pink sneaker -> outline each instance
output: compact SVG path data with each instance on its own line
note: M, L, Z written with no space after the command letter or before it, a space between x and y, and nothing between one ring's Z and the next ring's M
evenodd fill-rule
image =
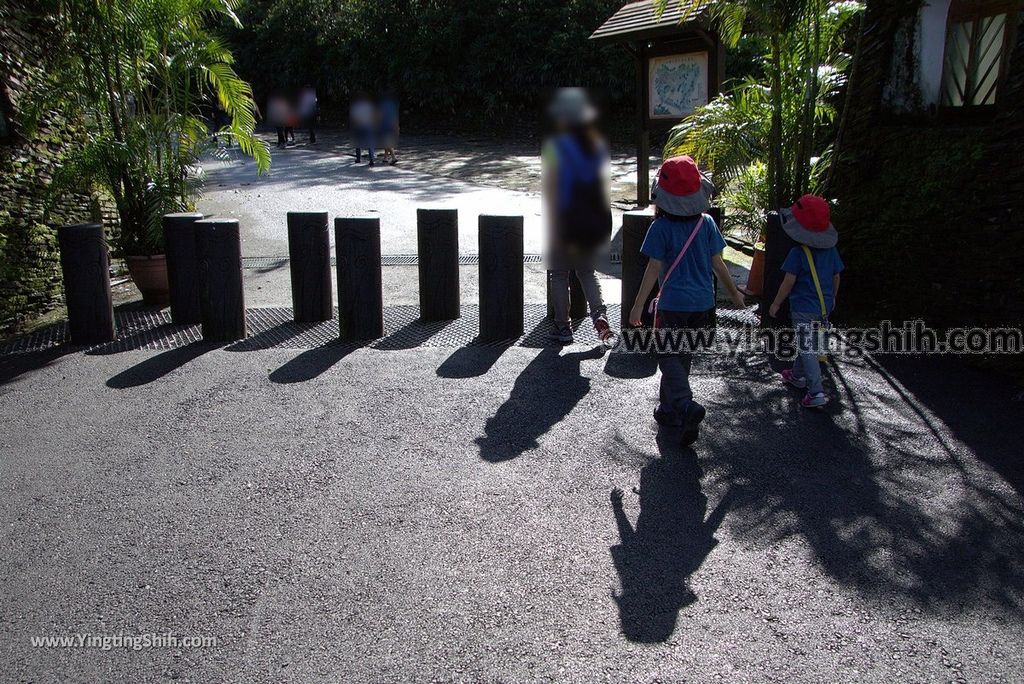
M594 322L594 327L601 342L608 347L613 347L616 340L616 333L611 329L607 320L604 316L599 316Z
M827 404L829 400L826 394L822 393L812 394L808 392L801 401L801 405L806 408L822 408Z
M786 369L781 372L782 379L785 383L798 389L806 389L806 379L796 377L791 369Z

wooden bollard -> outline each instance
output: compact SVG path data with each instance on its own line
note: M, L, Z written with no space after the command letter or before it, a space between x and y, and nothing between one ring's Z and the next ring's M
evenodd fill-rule
M710 207L707 213L714 221L718 227L720 231L723 231L722 221L723 217L722 211L720 207Z
M115 339L115 329L109 271L109 256L101 224L80 224L57 228L57 233L68 320L69 342L75 345L90 345L110 342Z
M229 342L244 339L247 335L241 257L239 222L235 219L205 219L196 222L196 253L199 264L199 278L202 333L204 340L216 342Z
M524 276L523 267L524 245L524 221L522 216L492 216L480 215L479 220L479 290L480 306L479 335L482 342L491 342L519 338L524 332Z
M568 279L569 285L569 316L572 321L580 320L586 317L588 312L588 305L582 285L575 271L570 270ZM554 313L553 294L551 277L552 271L547 271L547 288L546 292L547 302L547 314L548 318L554 318Z
M460 284L458 250L458 212L454 209L417 209L417 232L420 316L422 321L440 321L460 318Z
M649 228L655 217L651 213L640 211L632 211L623 214L621 266L622 264L621 295L621 323L624 328L630 326L629 314L640 287L648 260L640 251ZM646 304L644 310L644 322L649 324L647 310ZM655 296L656 292L652 289L648 302Z
M201 314L199 280L199 264L196 254L196 222L203 219L203 213L176 213L164 215L162 220L168 278L171 319L176 325L189 325L201 323Z
M764 327L784 327L789 325L789 317L788 300L783 304L778 317L772 318L769 313L769 307L774 300L785 276L782 270L782 265L792 248L799 246L783 229L782 217L776 210L766 215L765 236L764 283L760 301L759 313Z
M340 337L344 340L368 340L383 337L383 299L381 265L380 223L378 218L335 218L335 234L338 290L339 323Z
M294 322L319 322L329 320L333 317L333 298L331 278L329 220L327 212L288 212L287 223L293 314Z

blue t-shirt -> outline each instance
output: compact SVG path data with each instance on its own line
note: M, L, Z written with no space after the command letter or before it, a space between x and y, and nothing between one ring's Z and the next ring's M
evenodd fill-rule
M802 247L794 247L790 251L782 266L781 270L797 277L789 299L790 310L799 313L812 313L821 315L821 307L808 262ZM831 312L834 307L833 276L845 269L836 247L826 249L811 249L816 270L828 311Z
M698 219L678 221L663 217L654 220L641 247L641 253L664 264L660 279L664 289L659 304L659 310L682 312L699 312L713 309L715 305L713 281L712 257L723 252L726 245L718 227L710 216L705 216L703 227L678 265L666 284L664 278L698 224Z

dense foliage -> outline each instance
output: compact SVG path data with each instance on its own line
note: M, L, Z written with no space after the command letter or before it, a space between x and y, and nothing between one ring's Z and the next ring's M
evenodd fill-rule
M562 0L555 2L520 0L245 0L237 10L245 28L228 33L242 75L250 81L260 98L275 89L293 89L309 84L317 87L328 112L341 116L351 93L395 89L401 94L403 111L418 112L417 121L439 118L461 124L522 121L533 126L550 89L567 85L585 86L614 110L631 110L635 75L634 65L623 49L596 47L587 37L622 5L622 0Z
M233 71L231 50L210 30L223 19L238 21L232 12L238 0L39 0L32 7L57 44L47 53L46 77L33 94L34 101L24 123L29 131L45 113L56 111L83 125L84 144L73 152L53 179L54 201L66 192L101 187L112 196L120 218L120 252L131 255L159 253L162 249L161 215L190 208L200 186L194 168L201 154L217 145L208 128L211 113L219 106L227 115L220 133L237 141L243 151L255 158L261 171L269 167L270 159L266 144L254 137L255 107L249 86Z
M665 155L688 153L713 170L719 186L725 190L724 201L728 214L755 240L760 230L764 211L787 205L805 192L818 191L832 154L833 124L842 107L842 94L852 57L851 51L862 3L849 0L723 0L713 5L712 15L729 46L760 35L764 51L760 58L760 72L732 82L731 91L713 100L675 127L666 145ZM677 1L695 13L701 6L700 0L658 0L662 7Z

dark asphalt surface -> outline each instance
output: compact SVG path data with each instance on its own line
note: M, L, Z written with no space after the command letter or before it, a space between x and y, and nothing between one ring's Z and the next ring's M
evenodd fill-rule
M658 432L650 417L658 382L648 361L579 347L559 349L418 348L400 351L324 349L239 352L196 346L166 351L93 355L63 350L0 359L0 580L0 681L385 682L432 681L1020 681L1024 672L1024 507L1021 494L1022 404L1009 384L951 362L841 363L832 374L838 399L826 413L803 413L759 358L700 359L694 383L710 414L694 451L677 447L678 435ZM32 648L31 636L152 633L216 636L215 648L122 650ZM617 486L626 492L621 510L609 498Z

